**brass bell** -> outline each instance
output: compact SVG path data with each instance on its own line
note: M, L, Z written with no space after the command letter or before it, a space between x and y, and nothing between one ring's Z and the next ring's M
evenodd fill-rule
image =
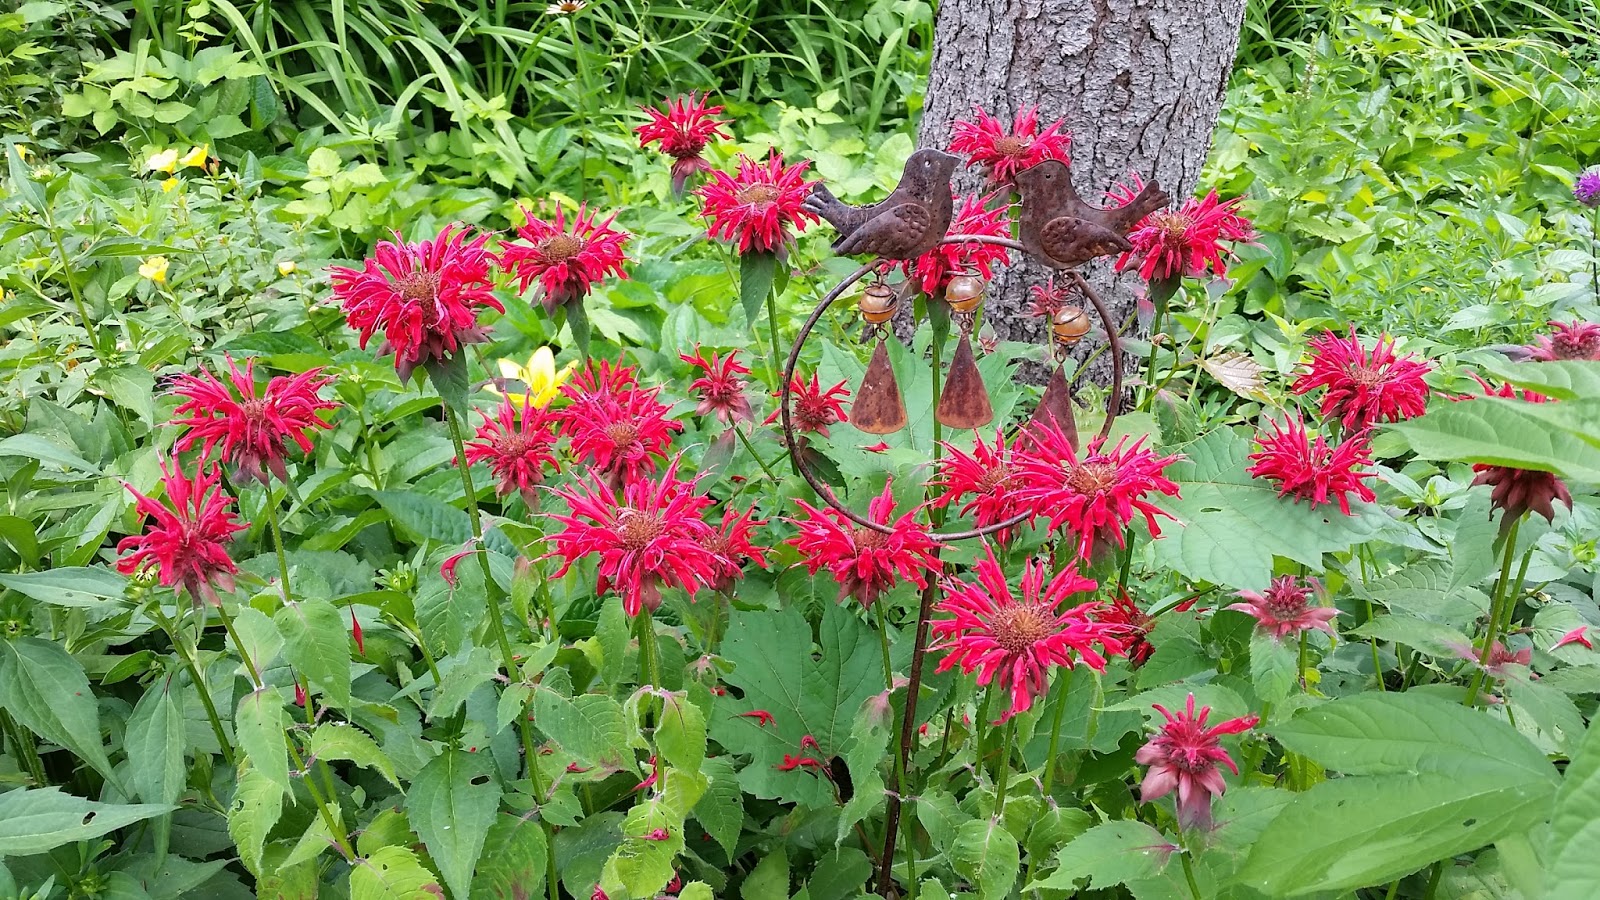
M870 324L882 324L891 320L897 308L897 300L895 292L888 284L876 282L865 289L858 302L858 308L864 320Z
M980 305L986 292L986 282L981 277L970 274L960 274L951 278L945 290L945 298L953 311L963 313L972 311Z
M1091 324L1089 319L1081 308L1073 305L1065 305L1054 314L1052 322L1052 331L1055 341L1063 345L1073 344L1082 339L1091 329Z

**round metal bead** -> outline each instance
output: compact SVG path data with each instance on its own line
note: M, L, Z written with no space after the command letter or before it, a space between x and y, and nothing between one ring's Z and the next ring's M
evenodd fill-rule
M983 278L974 275L962 274L951 278L946 288L945 297L952 310L959 312L968 312L977 308L982 302L987 286Z
M1068 305L1058 310L1053 317L1052 332L1056 341L1063 344L1075 343L1084 337L1091 329L1091 322L1082 309L1076 306Z
M867 286L858 303L858 308L864 320L871 324L882 324L892 319L897 307L897 302L894 290L886 284L877 283Z

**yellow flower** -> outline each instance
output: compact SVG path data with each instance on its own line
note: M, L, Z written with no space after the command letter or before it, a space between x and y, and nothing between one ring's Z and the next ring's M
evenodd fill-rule
M146 171L153 172L162 172L170 174L174 172L178 163L178 154L176 149L170 148L154 155L146 162Z
M16 147L16 151L20 160L24 162L28 161L31 151L28 145L19 143L15 145Z
M169 192L175 189L180 183L180 179L175 176L163 180L161 183L162 192Z
M208 158L208 145L193 146L187 154L177 161L183 167L205 168Z
M278 262L277 268L281 276L287 277L297 271L297 265L295 261L291 260L283 260Z
M498 364L502 379L492 380L487 387L490 392L500 394L517 405L530 402L536 407L543 408L559 395L561 386L576 368L576 361L570 362L560 370L556 371L553 353L547 345L537 349L524 367L511 360L500 360ZM504 390L496 381L520 381L525 387L524 391L516 392Z
M144 260L138 270L140 275L158 284L165 284L169 262L165 256L153 256Z

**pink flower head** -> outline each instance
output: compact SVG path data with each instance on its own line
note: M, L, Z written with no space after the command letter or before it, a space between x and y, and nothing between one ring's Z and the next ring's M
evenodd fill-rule
M1513 666L1525 668L1531 665L1532 657L1532 646L1513 651L1497 640L1482 667L1487 674L1497 680L1505 680L1514 674ZM1470 654L1470 648L1468 659L1475 659Z
M1203 706L1196 715L1194 694L1190 693L1184 712L1175 715L1159 704L1153 705L1166 719L1157 734L1135 753L1135 761L1150 767L1141 786L1142 802L1151 802L1177 789L1177 807L1180 826L1187 829L1210 830L1212 797L1222 795L1227 787L1218 769L1219 762L1237 775L1239 770L1220 742L1220 736L1242 733L1255 726L1259 720L1253 715L1229 720L1207 728L1206 721L1211 709Z
M1027 509L1017 496L1023 482L1013 459L1014 450L1006 446L1004 428L996 430L992 447L977 435L971 453L948 442L941 443L947 452L939 461L939 483L944 489L933 502L935 506L946 507L970 496L958 511L963 515L974 514L974 524L983 529L1012 518ZM1010 541L1011 528L996 534L1001 544Z
M563 208L556 204L554 220L547 222L523 207L526 223L516 230L520 240L505 243L498 258L499 266L515 274L520 292L525 292L537 281L542 289L542 302L546 312L553 315L559 306L587 297L594 284L613 274L625 280L623 263L626 259L623 246L630 237L627 233L611 228L615 215L602 221L584 205L580 205L569 230Z
M803 232L808 224L818 221L818 217L801 207L812 187L802 178L810 163L805 160L786 167L780 154L773 148L765 162L757 162L743 155L738 158L736 176L713 170L708 182L697 190L703 201L702 217L710 221L708 235L735 244L741 254L752 252L781 253L790 238L790 229Z
M550 518L565 528L549 537L554 546L548 555L563 558L557 579L580 559L596 555L599 573L598 590L602 593L614 589L622 596L625 613L633 617L646 607L653 610L660 606L662 586L682 588L689 596L715 581L724 561L705 547L712 529L701 520L701 511L713 501L694 491L694 482L678 480L675 460L657 480L632 480L618 492L594 477L567 488L555 488L554 493L569 503L570 514L550 514Z
M257 391L251 358L242 370L228 357L229 376L226 384L203 366L198 375L180 375L173 381L173 392L185 401L176 407L172 424L186 429L174 447L180 453L200 444L206 457L220 444L222 461L236 465L242 478L267 483L269 472L286 482L285 445L292 441L304 454L311 451L310 431L332 427L318 413L339 407L338 403L322 400L317 393L333 381L317 368L295 375L271 377L264 390Z
M995 265L1009 263L1010 257L1007 248L994 244L973 241L959 244L940 244L915 259L897 263L909 278L915 278L924 293L932 296L945 287L954 276L973 269L987 279L993 277ZM1008 205L1002 204L991 209L987 206L996 195L980 196L975 194L962 197L946 235L980 235L1010 238L1011 224Z
M591 359L583 369L575 373L568 382L560 388L569 401L579 402L587 400L597 395L616 395L638 386L637 370L620 359L616 361Z
M1321 414L1325 419L1342 421L1345 429L1354 432L1364 431L1377 422L1398 422L1424 413L1429 391L1423 377L1430 369L1428 362L1416 360L1411 354L1396 355L1392 339L1383 334L1371 352L1364 349L1352 324L1347 339L1330 331L1312 341L1309 370L1295 381L1291 389L1295 395L1302 395L1318 388L1327 388L1321 403Z
M1027 450L1018 449L1014 458L1022 485L1017 498L1031 509L1034 519L1046 518L1055 530L1064 526L1079 538L1079 554L1088 558L1098 540L1124 547L1124 531L1136 513L1143 515L1151 537L1160 537L1156 516L1172 517L1145 499L1152 492L1177 497L1180 488L1162 473L1165 467L1181 458L1175 455L1162 457L1144 447L1142 437L1129 446L1125 436L1108 452L1103 449L1104 438L1094 438L1082 455L1073 449L1071 440L1052 422L1034 424L1027 432Z
M1580 360L1595 361L1600 360L1600 324L1575 320L1569 323L1554 321L1548 323L1554 330L1555 334L1537 336L1533 345L1528 348L1532 359L1544 361Z
M1332 635L1337 635L1331 621L1339 614L1334 607L1312 605L1313 598L1321 599L1325 596L1319 582L1313 578L1302 585L1291 575L1282 575L1273 579L1264 594L1251 591L1240 591L1236 594L1246 602L1231 605L1225 608L1246 613L1256 619L1261 628L1279 640L1312 629L1320 630Z
M1096 582L1081 576L1072 562L1047 582L1048 566L1032 558L1026 563L1020 584L1021 600L1015 596L991 547L986 546L986 555L976 566L977 583L945 579L945 598L937 608L953 617L933 621L932 632L939 641L932 649L950 651L938 666L939 673L958 666L965 675L976 671L979 687L994 683L1011 696L1010 707L1000 714L999 723L1030 709L1035 698L1045 690L1051 667L1071 668L1080 661L1095 671L1104 671L1107 655L1123 652L1114 628L1093 620L1094 602L1085 603L1063 610L1062 606L1072 595L1096 590Z
M1593 643L1586 633L1588 626L1582 625L1567 632L1550 648L1553 650L1567 645L1579 644L1588 649L1593 649Z
M1067 286L1055 286L1052 274L1046 285L1034 285L1030 287L1027 311L1030 316L1047 320L1052 320L1056 313L1066 305L1071 288Z
M1555 514L1554 504L1559 501L1571 509L1573 500L1563 480L1553 472L1479 463L1473 465L1475 486L1486 485L1491 487L1491 506L1504 512L1504 523L1515 521L1532 509L1552 523ZM1508 383L1496 389L1475 375L1481 387L1483 396L1537 403L1549 402L1547 397L1529 390L1519 390ZM1451 398L1458 401L1472 399L1472 395Z
M1361 502L1374 502L1375 494L1363 480L1376 477L1375 473L1360 470L1371 463L1366 433L1359 433L1348 437L1335 447L1329 447L1321 433L1312 438L1297 414L1280 425L1276 420L1269 419L1273 434L1258 433L1256 440L1262 449L1248 457L1255 462L1248 474L1275 482L1279 488L1279 496L1290 496L1296 502L1306 499L1313 508L1336 501L1344 515L1351 515L1347 494L1354 493Z
M349 326L357 330L364 349L373 335L381 331L384 339L378 354L394 353L396 369L402 380L408 380L415 367L450 359L463 345L486 340L486 333L478 322L478 312L485 307L504 313L502 304L493 296L486 234L468 241L466 227L455 224L445 226L436 238L407 244L396 231L393 241L380 241L362 270L330 266L333 295L341 301Z
M569 392L574 401L560 412L563 433L569 437L572 455L595 466L615 485L638 478L641 472L655 472L657 458L665 458L673 435L683 430L682 423L666 418L671 409L658 401L659 388L644 389L628 388L615 393L600 392L584 395Z
M196 474L191 479L182 472L176 459L159 461L167 503L160 503L124 482L124 486L136 499L136 510L153 521L143 534L125 537L118 543L117 571L128 575L156 568L160 585L171 587L182 585L197 604L202 598L217 606L220 602L215 588L232 591L237 568L225 549L235 533L246 529L229 508L235 501L220 490L221 473L203 453L196 463Z
M753 528L766 524L766 520L753 520L754 507L740 513L731 504L725 505L721 526L710 528L710 534L702 545L719 559L719 573L710 586L721 594L731 591L736 580L742 576L745 563L752 562L762 568L766 568L765 548L752 543Z
M937 545L925 526L914 519L922 508L916 506L895 520L892 481L869 505L869 521L892 527L888 534L856 524L835 509L819 510L803 501L795 501L808 514L805 520L794 520L800 533L789 541L800 553L810 574L827 569L841 586L839 600L851 595L867 607L903 578L922 588L926 587L925 573L938 570Z
M554 427L556 415L547 408L528 404L520 406L508 399L503 401L494 415L484 413L482 422L476 432L476 439L465 443L466 463L486 462L497 479L497 493L503 498L516 491L532 506L533 488L542 481L544 468L557 469L558 465L553 449L556 438Z
M695 356L681 355L679 359L705 372L690 384L690 389L698 392L700 399L695 415L703 416L713 414L727 425L739 421L750 421L754 418L751 406L744 392L746 381L739 376L750 374L751 370L738 360L738 349L720 357L715 351L710 352L710 359L705 359L705 353L697 348Z
M1221 278L1227 271L1223 242L1245 242L1254 240L1256 234L1250 221L1237 211L1243 197L1222 201L1213 189L1202 199L1185 199L1176 210L1166 209L1153 212L1136 224L1126 237L1134 247L1120 256L1114 266L1119 273L1135 266L1145 281L1160 281L1180 276L1201 277L1209 270ZM1133 175L1131 186L1115 185L1108 193L1108 201L1119 207L1132 202L1144 185L1141 177Z
M661 152L673 158L671 170L673 193L681 194L689 177L698 172L710 170L710 164L701 156L707 144L716 137L731 138L730 134L723 130L726 122L715 117L723 112L723 106L708 106L708 96L697 96L696 91L667 101L665 111L651 106L641 107L651 120L634 128L640 139L640 148L647 148L653 143L659 143Z
M1141 666L1154 651L1154 647L1148 642L1147 637L1155 623L1154 619L1143 611L1124 591L1111 600L1102 603L1096 607L1092 614L1093 620L1114 629L1110 632L1124 642L1124 651L1134 669Z
M954 123L950 150L968 156L967 167L981 166L986 169L990 183L996 185L1009 184L1017 173L1049 159L1067 162L1072 138L1064 129L1064 120L1058 120L1039 132L1038 106L1025 106L1018 111L1008 132L999 119L987 113L982 106L974 105L974 121L958 120Z
M790 383L793 400L793 422L796 429L803 433L817 433L824 437L829 436L829 426L846 419L847 415L841 402L850 398L847 382L842 381L824 391L821 386L818 374L813 372L808 382L803 376L796 374ZM782 410L775 410L762 424L771 424L779 420Z

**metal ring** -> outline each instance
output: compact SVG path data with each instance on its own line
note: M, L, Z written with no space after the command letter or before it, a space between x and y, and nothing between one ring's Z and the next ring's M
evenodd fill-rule
M785 439L795 468L827 505L857 525L885 534L893 534L892 526L874 522L854 511L840 501L831 486L819 478L805 462L793 430L791 409L793 396L792 383L800 354L806 340L823 314L851 287L887 261L876 258L859 267L826 294L801 326L784 366L780 395L780 418ZM1075 269L1071 273L1097 310L1105 326L1113 362L1113 394L1101 437L1108 435L1119 404L1122 380L1121 345L1107 307ZM931 537L943 544L985 536L1014 527L1030 517L1030 512L1023 512L993 525L960 531L931 533ZM981 243L1000 246L1026 254L1026 249L1014 239L985 235L947 235L940 244Z

